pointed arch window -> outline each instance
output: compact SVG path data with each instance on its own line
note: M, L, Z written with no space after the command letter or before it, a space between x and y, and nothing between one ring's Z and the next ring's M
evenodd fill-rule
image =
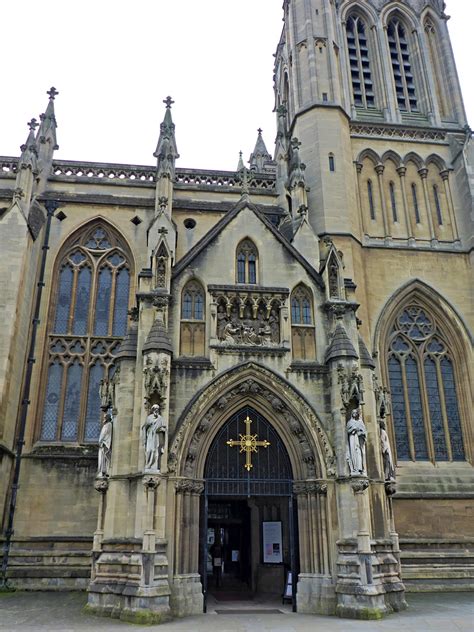
M438 225L441 226L443 225L443 218L440 199L439 190L437 184L433 185L433 197L434 197L436 213L437 217Z
M370 62L367 27L363 19L357 15L353 15L348 18L346 28L349 59L354 106L367 109L375 108L375 95Z
M239 245L236 252L236 271L237 283L246 284L257 284L257 274L258 252L256 247L250 239L244 239Z
M413 208L415 216L415 220L417 224L421 223L420 213L418 199L417 187L415 183L412 183L411 188L412 192Z
M368 180L367 183L367 190L368 194L369 208L370 216L371 220L376 220L374 196L373 185L372 180Z
M406 26L397 18L394 18L389 22L387 32L390 56L398 106L401 112L419 112L415 86L415 82L412 70L409 45Z
M194 280L187 283L183 289L181 300L180 354L182 355L203 357L205 353L205 312L204 291L200 283Z
M465 459L454 359L449 344L442 328L434 317L420 304L413 302L398 313L388 341L388 372L392 401L392 416L397 456L398 460L461 461Z
M130 290L130 257L124 245L111 229L96 223L93 227L81 232L68 241L60 254L54 275L57 280L52 287L58 287L50 308L49 329L45 362L45 387L42 391L40 441L79 442L96 442L99 436L100 426L100 406L99 389L101 380L110 377L113 359L126 332Z
M315 335L313 313L313 301L311 293L305 286L299 285L293 292L291 296L291 311L292 343L293 359L303 361L315 361Z

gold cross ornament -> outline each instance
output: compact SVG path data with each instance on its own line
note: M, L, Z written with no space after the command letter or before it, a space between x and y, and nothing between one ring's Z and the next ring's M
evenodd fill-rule
M240 447L240 452L246 452L246 462L244 466L249 473L252 468L251 455L252 452L258 453L257 447L262 447L266 448L270 446L270 442L266 440L262 441L257 441L257 435L250 434L250 426L252 422L248 415L247 416L244 422L246 426L246 434L240 434L240 440L230 440L226 442L229 447Z

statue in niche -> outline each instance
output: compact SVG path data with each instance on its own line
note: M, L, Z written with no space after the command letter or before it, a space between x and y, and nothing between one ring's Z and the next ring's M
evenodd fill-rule
M346 459L348 463L351 476L366 476L366 450L367 430L362 418L361 411L359 407L352 410L351 416L347 422L346 426L347 440L347 446Z
M142 427L142 438L144 446L145 456L145 471L160 472L162 454L164 453L164 447L166 431L166 424L164 419L160 414L160 408L158 404L154 404Z
M239 311L234 303L230 312L230 318L224 305L222 303L218 305L217 314L217 322L216 331L218 339L222 342L227 344L247 346L260 346L264 347L273 346L277 346L280 342L280 325L279 308L273 304L268 317L266 308L262 305L259 308L255 319L253 315L252 307L248 304L245 307L242 319L239 315Z
M385 420L379 420L380 433L381 447L383 464L384 472L384 478L386 482L391 482L395 481L395 471L393 459L389 439L386 430Z
M105 412L104 422L101 429L98 443L99 447L98 456L98 467L97 476L101 478L109 477L111 462L112 443L113 423L113 412L110 406Z

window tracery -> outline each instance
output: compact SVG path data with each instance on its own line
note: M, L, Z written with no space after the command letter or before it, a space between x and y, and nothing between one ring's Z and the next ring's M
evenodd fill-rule
M126 332L130 287L130 263L124 246L111 230L96 224L93 228L81 233L66 244L58 259L59 265L56 272L57 288L50 311L50 328L47 345L46 385L42 410L40 441L83 442L93 442L98 439L100 430L100 403L99 390L101 380L110 378L113 359Z
M193 280L187 283L182 292L181 305L181 325L180 348L181 355L190 356L204 356L205 344L205 314L204 291L199 282Z
M312 297L308 289L300 284L293 292L291 298L291 311L292 341L293 359L298 360L315 360L315 334L313 320L313 316Z
M388 351L388 371L392 401L392 416L398 460L460 461L465 458L455 372L454 360L442 329L434 318L419 303L413 302L399 312L389 338Z
M238 246L236 254L236 269L237 283L248 284L257 284L257 269L258 253L256 247L250 239L245 239Z

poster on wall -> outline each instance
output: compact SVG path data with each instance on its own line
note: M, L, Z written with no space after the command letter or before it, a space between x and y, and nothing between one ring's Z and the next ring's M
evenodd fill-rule
M282 524L279 520L278 522L262 522L263 534L263 559L264 563L283 563L282 550Z

